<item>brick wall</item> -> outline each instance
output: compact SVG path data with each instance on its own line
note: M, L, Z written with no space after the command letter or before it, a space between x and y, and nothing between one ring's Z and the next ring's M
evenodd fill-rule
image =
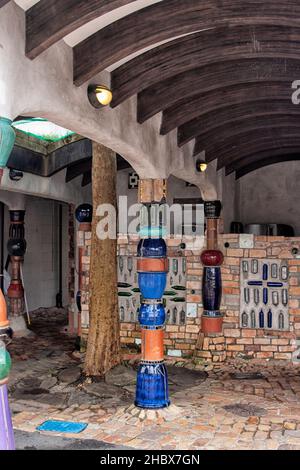
M185 325L166 325L165 338L165 352L167 356L187 358L193 356L199 360L218 362L223 361L227 358L242 357L249 359L269 359L289 361L296 357L297 339L300 335L300 260L290 251L294 248L300 249L300 238L268 237L229 234L220 236L219 245L225 256L224 264L222 268L223 289L222 308L224 315L223 334L219 335L204 336L200 331L201 316L203 311L201 291L202 273L203 268L200 259L200 255L204 247L204 237L186 237L166 240L168 247L169 256L185 256L187 260L187 319ZM240 329L240 264L242 258L271 258L288 260L289 268L289 331L273 331L266 329ZM88 232L84 236L79 233L78 242L87 246L83 262L86 269L86 291L82 299L82 322L83 334L86 338L88 330L88 274L91 238ZM140 328L138 323L121 323L121 343L131 348L139 348L140 342ZM136 254L138 238L120 235L118 242L118 253L122 255Z

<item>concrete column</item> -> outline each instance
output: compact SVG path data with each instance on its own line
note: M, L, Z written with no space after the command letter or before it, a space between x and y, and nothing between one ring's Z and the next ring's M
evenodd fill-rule
M24 297L24 290L21 271L26 249L25 231L24 226L25 210L10 210L10 220L9 239L7 245L8 252L10 256L10 267L11 281L7 293L9 301L9 313L11 320L11 324L15 334L19 336L25 336L30 333L26 325L24 317L25 306Z
M77 348L80 349L81 339L81 324L82 302L82 297L84 294L86 295L85 289L84 280L86 276L86 269L84 269L84 258L87 254L86 252L85 239L85 233L91 232L91 226L93 211L92 205L88 204L82 204L78 206L75 213L76 219L79 224L77 234L78 260L78 290L76 296L76 304L78 312L77 325Z

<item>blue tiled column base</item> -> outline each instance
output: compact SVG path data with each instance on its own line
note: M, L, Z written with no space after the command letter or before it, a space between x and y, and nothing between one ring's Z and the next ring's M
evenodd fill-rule
M167 371L164 363L140 363L137 376L136 395L135 406L150 409L158 409L168 407L170 404L168 389L168 380Z

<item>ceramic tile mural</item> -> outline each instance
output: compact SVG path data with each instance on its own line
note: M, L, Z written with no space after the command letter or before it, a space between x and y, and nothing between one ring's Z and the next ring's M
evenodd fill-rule
M267 259L241 259L241 285L240 324L242 328L262 328L274 330L285 330L289 329L288 305L288 280L289 274L287 261L283 260Z
M186 257L169 257L169 271L167 280L167 284L163 301L166 312L166 323L171 324L184 325L186 322ZM120 322L138 322L138 311L140 304L140 292L138 286L138 276L135 256L118 256L118 286L119 306Z

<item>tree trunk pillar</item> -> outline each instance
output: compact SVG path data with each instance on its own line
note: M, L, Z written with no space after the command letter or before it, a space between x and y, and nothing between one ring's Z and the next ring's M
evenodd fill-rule
M93 143L92 185L93 193L93 210L90 278L90 303L89 330L85 366L85 375L103 377L109 370L119 364L121 359L120 348L120 334L118 300L117 273L117 236L109 230L106 235L101 231L99 216L103 207L110 208L111 212L116 212L116 180L117 170L115 153L99 144Z
M163 239L164 233L163 219L160 205L165 204L166 194L166 181L145 179L139 181L139 201L142 205L140 224L140 233L141 239L138 246L137 261L138 280L142 298L142 302L139 314L139 321L141 325L142 347L142 356L137 376L136 394L135 405L142 408L151 409L157 409L169 406L168 380L166 368L164 362L164 335L165 313L162 298L166 286L168 266L167 251L166 243Z

